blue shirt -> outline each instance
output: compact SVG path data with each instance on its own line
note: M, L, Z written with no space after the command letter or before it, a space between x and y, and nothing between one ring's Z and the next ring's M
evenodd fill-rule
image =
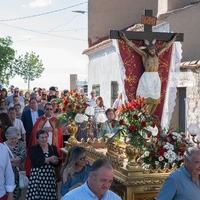
M90 190L87 184L87 182L81 186L77 188L72 190L66 194L66 195L61 198L61 200L99 200L97 196ZM123 200L120 197L113 192L109 190L103 195L104 196L100 199L103 200Z
M78 183L85 183L88 177L89 172L91 168L92 167L88 164L79 172L75 172L71 178L66 181L66 182L61 185L61 195L64 196L68 191L69 193L69 189Z
M166 180L165 180L156 200L200 200L200 188L192 179L192 177L184 166L183 166L178 169L177 169L168 176Z

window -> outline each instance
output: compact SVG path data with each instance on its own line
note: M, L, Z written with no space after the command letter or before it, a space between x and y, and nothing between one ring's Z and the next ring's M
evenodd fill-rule
M119 86L117 81L111 81L111 107L116 99L117 99L118 95Z
M92 90L95 90L96 92L96 96L100 96L100 85L98 84L94 85L92 85Z
M174 129L178 131L185 132L186 130L185 125L186 127L185 119L186 121L186 107L185 103L186 97L186 88L184 87L180 87L178 88L177 89L177 95L175 104L174 111L172 115L172 120L171 118L170 124L172 127Z

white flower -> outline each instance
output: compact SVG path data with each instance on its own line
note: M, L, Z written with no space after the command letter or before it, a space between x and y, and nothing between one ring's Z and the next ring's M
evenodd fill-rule
M168 149L172 151L174 150L174 146L170 144Z
M158 160L161 161L165 160L164 159L164 157L163 156L159 156Z
M169 156L168 160L171 160L168 162L174 162L172 161L176 160L176 153L173 151L169 150L168 152L168 156Z
M143 157L148 157L150 153L149 151L145 151L143 155L145 156Z
M172 136L172 137L175 141L177 138L176 136Z
M168 161L170 163L172 163L174 160L171 158L169 158Z
M159 165L159 161L155 161L155 165Z
M172 132L172 135L178 138L177 139L181 139L182 138L182 135L180 133L177 133L177 132ZM175 139L176 139L176 138Z
M168 150L169 150L171 144L168 142L167 141L165 146L164 144L164 148Z
M165 151L164 156L167 160L169 158L169 154L170 153L166 152Z

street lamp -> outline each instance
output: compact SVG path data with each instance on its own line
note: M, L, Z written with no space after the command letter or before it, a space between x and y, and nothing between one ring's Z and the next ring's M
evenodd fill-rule
M77 10L75 11L71 11L73 12L82 14L89 13L87 11Z
M199 124L191 123L189 127L188 126L188 130L189 134L192 136L192 140L196 145L197 143L197 146L200 150L200 129L198 125Z

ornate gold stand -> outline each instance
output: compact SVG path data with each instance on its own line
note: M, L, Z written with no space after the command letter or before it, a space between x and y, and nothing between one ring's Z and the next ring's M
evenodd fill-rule
M75 134L76 134L78 130L78 126L76 124L74 120L70 120L70 124L67 126L67 130L70 134L70 138L69 138L67 143L70 144L67 146L72 146L76 144L77 144L77 139L75 138Z

